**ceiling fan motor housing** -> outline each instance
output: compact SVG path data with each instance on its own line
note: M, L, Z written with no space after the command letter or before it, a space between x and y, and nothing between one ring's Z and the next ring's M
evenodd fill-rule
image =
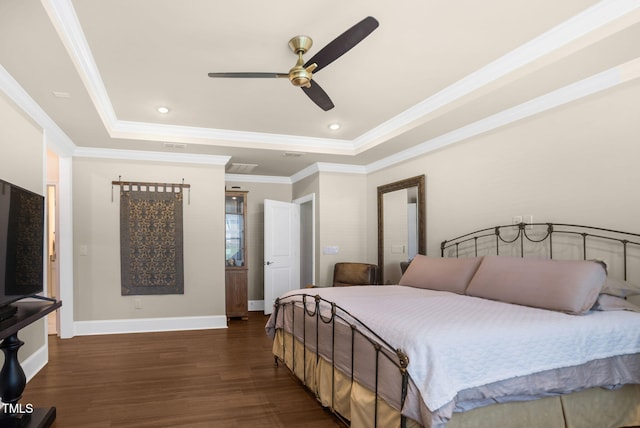
M301 87L310 87L311 83L312 75L313 70L318 66L314 63L305 68L301 65L297 65L290 70L289 75L289 79L294 86Z
M303 65L304 61L302 55L310 49L313 43L311 37L300 35L292 38L289 42L289 46L294 53L298 55L298 59L297 63L289 72L289 80L294 86L301 87L310 87L313 70L318 66L315 64L311 64L305 69Z

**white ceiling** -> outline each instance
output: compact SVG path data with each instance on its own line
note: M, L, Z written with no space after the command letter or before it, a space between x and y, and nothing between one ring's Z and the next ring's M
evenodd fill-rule
M252 174L289 177L317 163L373 170L473 136L640 77L640 0L536 0L443 1L427 0L398 0L390 2L364 0L307 2L296 7L292 2L249 0L226 2L206 0L0 0L0 81L17 82L75 144L78 154L104 153L103 149L131 150L231 157L230 163L258 164ZM288 46L289 38L303 33L315 41L306 59L365 16L374 16L381 24L369 37L313 77L334 101L335 108L325 113L285 79L210 79L207 72L240 71L288 72L297 59ZM343 125L337 132L327 128L333 121ZM158 105L171 108L165 116L157 112ZM285 152L304 152L300 157L284 157ZM55 97L54 92L69 94L68 98Z

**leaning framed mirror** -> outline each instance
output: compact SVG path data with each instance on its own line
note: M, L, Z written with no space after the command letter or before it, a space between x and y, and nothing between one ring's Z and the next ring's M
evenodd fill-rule
M382 284L397 284L402 274L402 264L408 262L417 254L426 254L426 230L425 175L410 178L379 186L377 190L378 220L378 261Z

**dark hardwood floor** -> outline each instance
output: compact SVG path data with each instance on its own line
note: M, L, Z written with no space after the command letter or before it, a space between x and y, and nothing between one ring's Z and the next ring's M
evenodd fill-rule
M232 320L228 329L193 331L93 336L85 336L62 340L49 335L49 364L27 384L21 403L30 403L37 407L55 406L57 410L56 428L77 427L89 428L120 427L334 427L342 426L330 413L322 408L316 400L284 366L275 367L271 349L271 340L263 333L267 318L262 313L252 312L248 321Z

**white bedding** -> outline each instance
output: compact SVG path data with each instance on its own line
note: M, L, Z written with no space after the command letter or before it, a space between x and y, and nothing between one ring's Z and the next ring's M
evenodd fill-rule
M626 311L593 312L580 316L498 302L450 293L400 286L357 286L359 287L319 288L293 291L284 295L306 293L312 295L318 294L344 308L396 348L403 350L409 357L408 371L428 408L434 411L453 400L459 391L503 380L557 368L575 366L589 361L613 356L640 353L640 314Z

